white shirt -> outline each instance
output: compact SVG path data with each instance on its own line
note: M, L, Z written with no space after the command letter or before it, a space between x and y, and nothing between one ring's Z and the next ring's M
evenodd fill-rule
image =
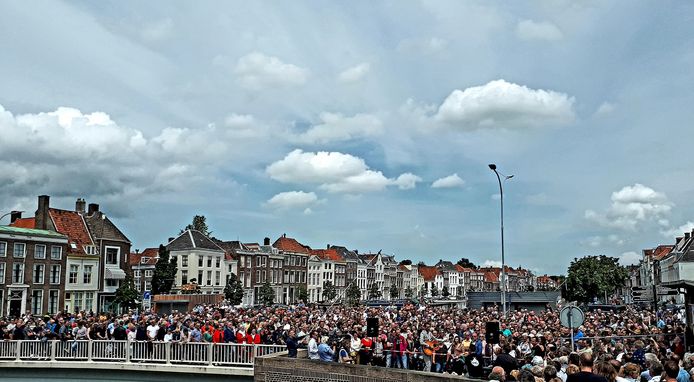
M318 346L316 341L314 337L309 340L308 347L308 353L309 359L317 360L321 359L318 353Z
M159 328L160 327L156 324L154 325L149 325L147 328L148 337L151 339L156 339Z

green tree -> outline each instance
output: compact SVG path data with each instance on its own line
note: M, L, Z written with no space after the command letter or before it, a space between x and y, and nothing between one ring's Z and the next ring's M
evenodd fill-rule
M611 293L623 286L628 274L626 268L620 265L617 258L602 255L600 256L587 256L579 259L575 258L571 263L568 269L566 282L562 292L564 298L570 301L589 302L595 297L602 297L606 293Z
M322 298L323 296L324 301L330 301L334 300L337 295L337 292L335 287L331 281L325 281L323 285Z
M437 284L432 283L432 286L430 292L432 297L437 297L439 293L438 289L436 285Z
M135 287L133 277L128 273L126 277L120 287L116 290L114 302L119 304L123 308L128 309L132 309L138 306L139 293Z
M302 285L298 287L298 299L305 303L308 302L309 295L306 286Z
M399 265L412 265L412 260L408 259L403 259L405 260L400 261Z
M448 297L450 294L449 289L447 285L444 285L442 289L441 293L443 297Z
M239 305L243 300L244 293L243 288L241 282L235 274L231 273L227 279L227 282L223 292L224 292L225 298L233 305Z
M271 286L269 282L270 281L266 281L259 290L259 300L262 304L267 305L271 305L274 303L275 295L274 291Z
M399 297L399 290L396 285L397 284L392 284L390 288L389 294L391 299L395 299Z
M413 293L414 293L410 286L408 286L405 290L405 297L408 298L408 299L413 297Z
M355 284L357 283L351 283L347 289L345 295L346 293L346 297L347 303L351 306L355 306L359 305L361 298L361 291L357 285Z
M169 293L173 287L177 271L177 261L176 257L170 258L169 252L164 245L160 245L159 250L159 258L155 266L154 273L152 279L152 289L151 291L152 295L163 294Z
M462 267L468 268L475 269L478 267L467 258L462 258L456 262L456 263Z
M371 300L377 299L381 297L382 295L377 283L373 282L369 288L368 293L368 299Z
M427 284L423 284L421 288L420 289L420 297L426 297L428 293Z
M202 233L206 236L211 236L212 232L210 231L208 226L206 222L206 217L203 215L195 215L192 221L192 223L187 225L184 229L179 232L182 233L187 230L196 230Z

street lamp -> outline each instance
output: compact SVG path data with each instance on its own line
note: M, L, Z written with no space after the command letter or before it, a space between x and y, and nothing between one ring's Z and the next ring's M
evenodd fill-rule
M20 213L25 211L11 211L9 212L4 214L0 216L0 221L5 217L12 214L16 213Z
M501 223L501 270L500 274L501 278L501 296L502 312L504 319L506 316L506 290L505 263L504 236L503 209L503 189L502 185L501 176L503 176L505 181L509 179L513 178L514 175L506 176L502 174L500 175L495 164L488 164L489 168L495 173L498 180L499 187L500 191Z

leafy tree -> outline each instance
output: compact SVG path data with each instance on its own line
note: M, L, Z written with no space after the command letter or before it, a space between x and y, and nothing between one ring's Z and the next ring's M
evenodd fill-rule
M478 267L467 258L462 258L456 262L456 263L462 267L468 268L475 269Z
M324 300L326 301L330 301L334 300L337 295L337 292L335 287L331 281L325 281L323 285L323 290L322 295Z
M405 290L405 297L408 298L408 299L413 297L413 295L414 291L408 286Z
M128 273L120 287L116 290L114 302L118 303L122 308L128 309L132 309L138 306L139 293L136 289L134 284L133 277Z
M299 300L303 301L304 303L308 302L309 295L306 286L302 285L298 287L298 296Z
M421 288L420 289L420 296L425 298L428 293L428 291L427 284L423 284Z
M361 291L357 285L355 284L357 283L351 283L347 289L346 292L346 299L348 304L352 306L358 306L361 299Z
M382 295L377 283L373 282L370 287L368 293L368 299L371 300L377 299L381 297Z
M412 260L408 259L407 259L400 261L399 265L412 265Z
M259 290L259 294L258 298L261 303L265 305L271 305L274 303L275 295L274 291L271 286L269 282L270 281L266 281Z
M611 293L623 286L628 274L626 268L618 264L618 258L602 256L589 256L578 259L576 258L571 263L568 269L568 275L562 293L567 300L572 301L589 302L595 297L600 297L607 293Z
M417 265L418 267L425 266L427 265L422 261L418 262Z
M437 297L439 293L438 289L436 285L432 283L432 286L430 292L432 297Z
M397 284L392 284L390 288L389 294L391 299L396 299L399 295L399 290L396 285Z
M165 246L160 245L159 250L159 258L155 267L152 279L152 289L151 291L152 295L163 294L169 293L173 287L177 271L177 261L176 257L170 258L169 253Z
M449 289L447 285L444 285L442 289L441 293L443 297L448 297L450 294Z
M187 230L196 230L202 233L206 236L211 236L212 232L210 231L208 226L206 222L206 217L203 215L195 215L193 219L191 224L189 224L182 230L181 230L179 234Z
M231 273L227 279L227 282L223 292L224 292L225 298L233 305L239 305L243 301L244 291L241 282L235 274Z

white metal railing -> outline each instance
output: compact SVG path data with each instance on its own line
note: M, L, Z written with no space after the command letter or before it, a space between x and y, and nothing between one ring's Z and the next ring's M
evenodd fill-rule
M72 340L63 341L57 340L42 341L38 340L26 341L9 341L0 341L0 362L17 362L47 360L54 361L72 361L125 362L179 364L219 366L252 367L256 357L267 355L287 350L284 345L264 345L225 343L192 343L136 341L124 341L106 340L102 341Z

